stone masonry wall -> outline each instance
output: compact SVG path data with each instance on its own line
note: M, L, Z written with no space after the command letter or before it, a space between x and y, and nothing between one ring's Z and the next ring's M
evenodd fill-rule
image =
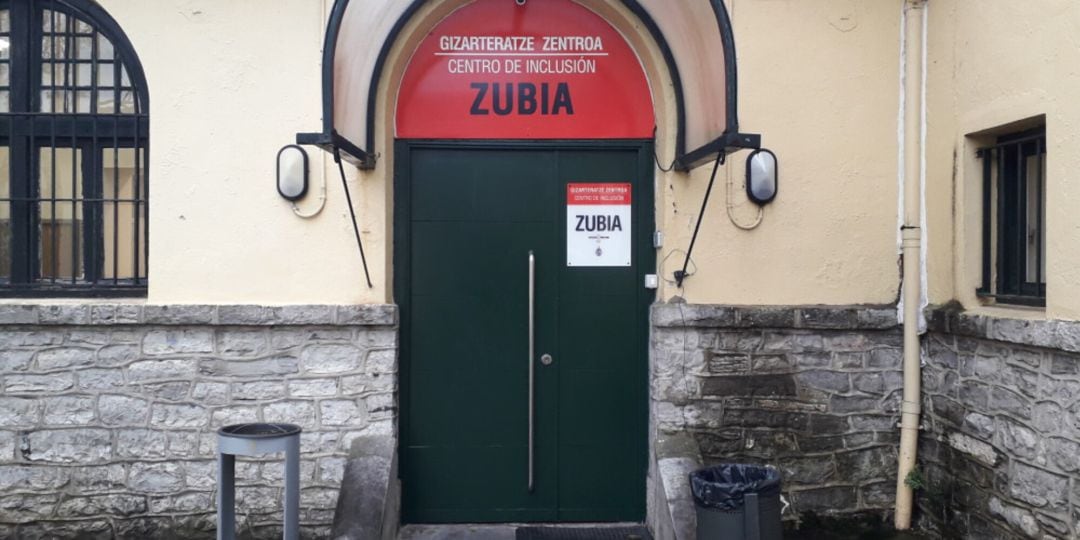
M1078 538L1080 527L1080 323L1020 320L973 315L938 308L930 313L930 335L924 339L924 433L920 439L919 464L926 485L920 493L921 525L950 538Z
M783 475L785 497L792 505L785 517L789 519L808 513L849 515L859 512L883 514L893 507L902 361L902 337L896 322L896 308L746 308L672 303L656 305L653 311L651 405L655 436L688 431L697 441L706 463L731 462L767 463L779 467Z
M68 305L0 305L0 538L48 536L90 538L212 538L215 530L216 429L227 424L260 421L297 423L303 427L301 515L305 536L328 536L350 440L359 435L393 435L396 411L396 309L392 306L165 306L72 304ZM238 524L260 537L280 536L282 472L280 455L267 460L237 461Z

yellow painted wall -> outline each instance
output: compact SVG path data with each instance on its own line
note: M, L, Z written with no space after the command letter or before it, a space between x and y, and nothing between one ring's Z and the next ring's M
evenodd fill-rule
M312 195L300 205L307 209L315 203L321 182L329 180L327 208L318 218L307 221L295 217L288 203L279 197L274 186L276 153L281 146L294 142L296 132L321 130L321 51L329 0L161 0L102 0L102 4L122 26L138 51L150 85L151 107L151 248L149 301L156 303L247 303L268 304L385 302L385 288L370 291L363 287L361 268L341 184L320 151L312 149ZM375 283L385 284L386 237L382 179L367 178L352 185Z
M1080 55L1076 36L1080 35L1080 7L1067 0L1046 0L1035 3L981 2L976 10L962 0L931 0L930 5L930 50L932 54L928 76L928 202L934 235L930 246L932 299L938 303L957 296L968 309L982 306L974 292L981 278L981 167L974 153L979 144L992 141L992 136L1016 130L1015 122L1044 115L1047 132L1047 310L996 310L1018 316L1043 316L1056 319L1080 319L1080 213L1076 208L1080 195L1080 184L1074 180L1080 165L1080 154L1075 150L1080 136L1080 71Z
M738 53L740 126L743 131L764 134L763 144L776 152L780 162L780 191L777 200L766 209L763 224L749 232L740 230L726 217L724 182L729 176L735 183L736 220L747 225L757 216L754 205L747 203L742 187L744 153L735 155L722 171L694 255L699 274L688 279L682 292L665 287L664 296L683 295L689 302L735 304L870 304L894 302L898 291L897 222L897 128L900 2L892 1L827 0L810 2L793 0L734 0L730 5ZM702 167L690 177L668 175L664 192L671 194L661 211L668 238L662 257L687 245L708 179L709 167ZM681 260L676 252L661 269L668 278Z
M311 207L324 178L329 181L327 209L316 219L300 220L274 190L274 153L301 131L317 131L321 123L320 54L329 0L161 0L102 0L102 4L123 25L141 56L151 90L151 303L345 303L390 301L390 175L393 163L388 129L396 82L416 37L397 47L389 62L391 77L380 86L379 167L371 172L349 171L362 231L376 288L365 289L340 182L320 151L314 150L313 191L302 206ZM741 192L742 154L735 155L721 173L694 258L698 270L681 292L666 284L662 297L682 296L693 302L740 304L824 304L887 303L895 300L898 283L896 239L896 121L900 1L816 0L734 0L730 5L738 44L742 130L760 133L781 159L781 193L756 231L741 231L727 219L724 181L735 180L735 216L744 223L756 214ZM689 238L710 170L705 166L691 175L658 173L658 220L667 237L661 256L669 279ZM657 51L646 44L644 30L624 21L619 28L634 42L651 74L659 124L658 149L662 160L670 160L674 105ZM612 18L627 17L617 2L608 0L593 7ZM436 23L440 10L434 8L411 27L413 31Z

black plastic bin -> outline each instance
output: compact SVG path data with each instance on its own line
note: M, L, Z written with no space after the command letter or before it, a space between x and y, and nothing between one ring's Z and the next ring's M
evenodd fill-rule
M781 478L778 470L773 467L741 464L723 464L696 471L690 474L690 484L696 508L698 540L782 540L781 509Z

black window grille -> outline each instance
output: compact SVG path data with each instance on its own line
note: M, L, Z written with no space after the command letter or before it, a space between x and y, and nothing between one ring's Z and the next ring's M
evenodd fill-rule
M1045 306L1046 286L1046 220L1046 146L1045 127L1001 137L996 144L979 150L983 171L983 279L977 294L1003 303Z
M0 0L0 296L143 295L146 291L148 254L148 93L144 73L131 44L115 21L92 0Z

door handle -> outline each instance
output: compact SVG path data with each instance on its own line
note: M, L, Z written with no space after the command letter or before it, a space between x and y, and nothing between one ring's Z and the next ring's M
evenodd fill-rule
M528 382L529 386L528 391L528 482L527 486L530 493L534 491L534 468L535 398L535 368L534 364L535 348L535 256L533 251L529 251L528 260L528 270L529 274L528 283Z

